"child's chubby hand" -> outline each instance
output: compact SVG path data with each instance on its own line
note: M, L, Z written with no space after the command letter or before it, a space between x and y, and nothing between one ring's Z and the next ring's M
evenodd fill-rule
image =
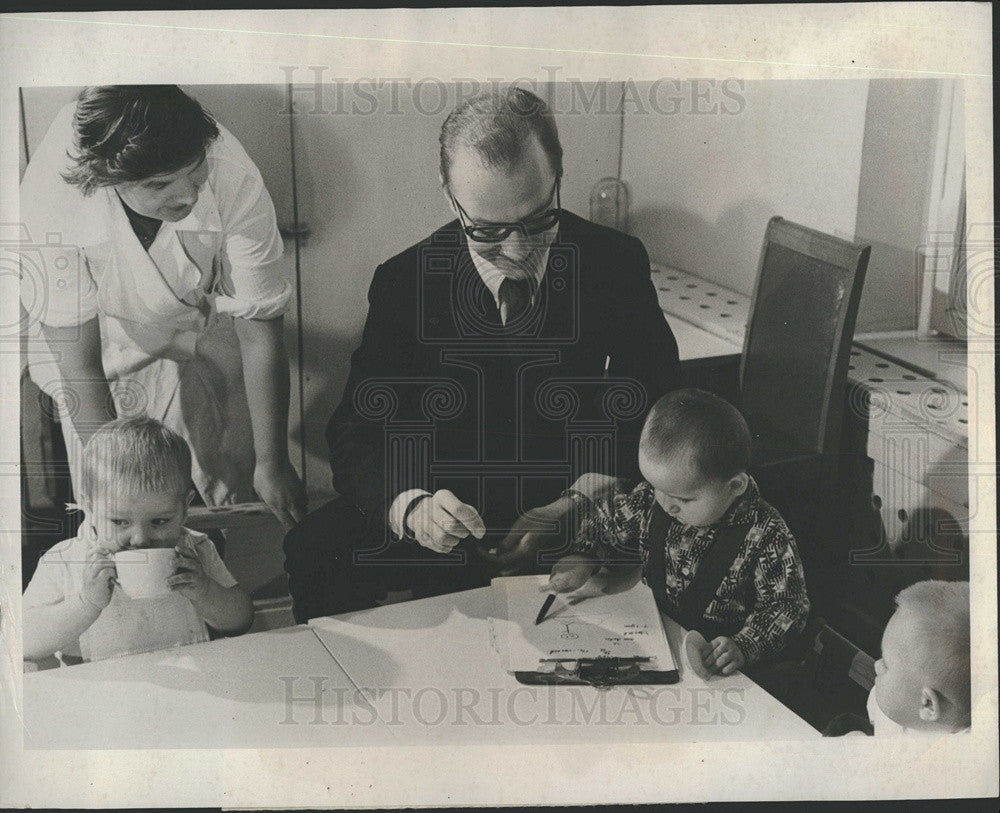
M567 593L577 591L585 585L598 568L598 564L592 560L579 554L570 554L558 560L552 567L548 583L540 588L540 592L561 593Z
M189 537L185 537L176 545L174 561L176 572L166 580L171 590L178 592L190 600L195 601L207 594L211 581L210 577L206 574L196 551L194 542Z
M110 602L117 575L116 568L109 549L97 542L95 538L88 549L83 576L83 583L80 594L84 602L96 609L103 610Z
M729 675L743 668L745 664L745 657L733 639L725 636L721 636L712 640L709 644L710 649L706 648L703 654L703 663L707 670L716 674Z
M632 588L641 579L641 567L630 564L601 565L592 558L581 554L570 554L561 558L553 565L548 583L540 588L540 592L559 593L572 593L568 598L571 604L586 598L623 592Z

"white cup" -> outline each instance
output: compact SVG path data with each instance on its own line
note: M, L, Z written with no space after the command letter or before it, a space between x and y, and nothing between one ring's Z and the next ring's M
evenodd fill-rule
M119 551L114 556L118 582L126 594L133 599L153 597L170 594L171 590L166 581L175 571L174 558L175 552L173 548L143 548Z

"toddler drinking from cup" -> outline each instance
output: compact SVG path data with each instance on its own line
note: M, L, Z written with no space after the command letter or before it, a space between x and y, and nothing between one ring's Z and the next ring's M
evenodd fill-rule
M190 450L184 439L152 418L118 419L101 427L88 442L83 452L79 502L85 516L77 536L59 543L43 555L23 597L23 631L24 659L38 662L56 655L65 665L207 641L209 628L223 635L244 633L252 623L253 603L226 568L209 537L183 527L193 494Z

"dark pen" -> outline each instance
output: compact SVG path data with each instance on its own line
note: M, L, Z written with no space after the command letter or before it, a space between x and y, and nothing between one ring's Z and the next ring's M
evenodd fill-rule
M535 626L541 623L555 600L557 594L551 592L546 598L535 620Z

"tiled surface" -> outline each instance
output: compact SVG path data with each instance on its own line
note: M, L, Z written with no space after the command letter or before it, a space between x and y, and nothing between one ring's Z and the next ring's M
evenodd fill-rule
M963 389L948 381L933 379L878 355L863 347L854 345L848 375L851 380L865 385L870 394L873 432L888 432L890 427L906 425L937 434L950 443L967 446L968 430L968 399ZM750 314L750 298L679 270L654 264L652 280L664 313L690 323L741 348Z
M661 309L734 344L741 349L750 311L750 298L677 269L652 264L652 280L658 296Z
M665 314L678 346L679 357L680 361L718 356L732 355L741 353L743 347L734 341L722 338L673 314Z
M856 343L852 348L847 377L861 386L853 389L851 406L866 415L869 431L867 451L873 462L873 501L879 510L890 545L897 545L905 533L914 533L910 523L929 508L942 509L952 516L964 533L968 533L970 507L968 470L968 398L963 376L952 374L933 378ZM654 264L652 278L662 310L679 329L678 341L688 338L691 353L720 354L707 342L689 339L684 332L688 323L703 335L710 334L740 353L750 311L750 298L678 270ZM926 347L913 349L910 342L869 343L880 349L894 352L913 365L926 368L934 359Z
M951 382L957 389L968 392L970 384L969 379L969 360L965 342L940 338L918 338L915 332L908 336L870 334L856 337L856 343L870 349L878 354L895 358L910 366L929 373L936 378Z
M901 422L937 434L949 442L968 447L968 399L965 393L950 382L926 377L888 359L881 357L856 344L853 348L848 374L851 379L865 385L870 394L870 431L886 434L899 431Z

